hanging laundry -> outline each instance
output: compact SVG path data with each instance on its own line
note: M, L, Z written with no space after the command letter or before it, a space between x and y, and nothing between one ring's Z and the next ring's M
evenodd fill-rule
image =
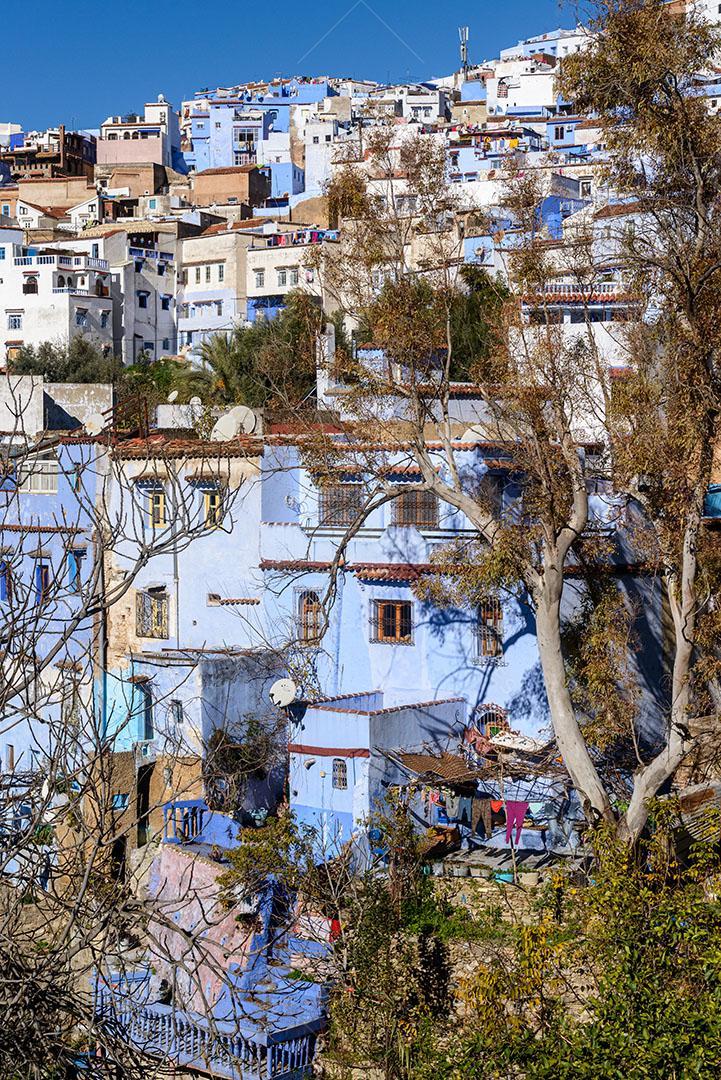
M446 797L446 809L450 820L454 820L458 819L461 799L458 795L451 793Z
M483 834L486 839L492 835L492 815L491 800L487 798L477 798L473 800L472 808L471 829L475 835L478 831L479 824L483 825Z
M490 799L490 805L493 813L498 813L502 810L504 805L502 800L498 800Z
M515 846L517 847L519 843L524 821L528 810L528 803L510 801L506 803L506 843L510 842L514 826L516 830L515 839Z

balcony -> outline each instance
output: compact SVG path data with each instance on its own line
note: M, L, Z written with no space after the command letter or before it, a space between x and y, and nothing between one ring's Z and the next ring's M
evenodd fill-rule
M213 1021L199 1014L180 1011L169 1005L135 1003L117 990L101 984L96 995L95 1015L101 1024L105 1023L115 1039L122 1038L148 1056L172 1062L176 1066L234 1080L300 1080L307 1075L312 1061L317 1031L324 1025L320 1015L293 1026L263 1030L248 1022Z
M14 266L22 267L43 266L56 266L60 268L79 271L86 270L94 270L105 272L109 271L109 262L104 259L89 257L84 255L72 256L48 254L44 255L17 257L13 260Z
M129 249L129 255L134 258L152 259L173 262L175 258L171 253L150 249L131 246Z
M69 294L85 296L95 296L95 294L90 292L88 289L78 288L74 286L67 286L63 287L53 287L53 294Z

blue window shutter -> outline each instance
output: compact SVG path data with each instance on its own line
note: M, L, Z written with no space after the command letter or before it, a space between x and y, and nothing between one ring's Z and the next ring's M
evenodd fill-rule
M49 569L47 564L37 563L35 570L35 578L36 604L42 603L49 584Z
M7 564L3 562L4 563L0 563L0 602L7 602L8 598L8 569Z

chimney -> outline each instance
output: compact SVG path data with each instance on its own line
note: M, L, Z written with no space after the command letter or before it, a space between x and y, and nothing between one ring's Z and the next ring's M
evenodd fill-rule
M60 160L60 168L61 172L65 172L65 125L60 123L59 128Z

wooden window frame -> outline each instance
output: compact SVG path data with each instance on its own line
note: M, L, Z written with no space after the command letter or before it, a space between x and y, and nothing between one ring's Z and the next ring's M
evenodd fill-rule
M151 488L147 490L147 501L148 527L152 529L158 529L165 528L167 524L165 491L158 488ZM158 514L156 516L156 506L158 510Z
M488 596L478 604L476 615L476 630L477 658L480 662L491 660L501 660L503 656L503 609L499 597Z
M165 640L169 638L169 598L167 590L163 589L155 590L137 590L136 595L136 636L142 638L148 638Z
M439 528L439 503L438 498L432 491L415 489L404 492L394 499L392 504L393 524L399 526L413 526L419 529L435 530Z
M311 646L317 646L321 638L321 627L322 605L317 590L310 589L301 591L298 598L299 640L304 645Z
M204 521L205 526L210 529L216 529L222 526L222 492L217 488L206 488L203 493Z
M336 482L320 488L318 506L318 522L321 527L338 528L346 528L354 523L362 509L363 499L363 485L359 482Z
M413 645L413 606L412 601L395 599L389 600L376 599L372 601L371 616L372 614L371 639L374 643L387 644ZM392 624L392 633L387 633L388 625ZM404 620L409 630L404 634Z

